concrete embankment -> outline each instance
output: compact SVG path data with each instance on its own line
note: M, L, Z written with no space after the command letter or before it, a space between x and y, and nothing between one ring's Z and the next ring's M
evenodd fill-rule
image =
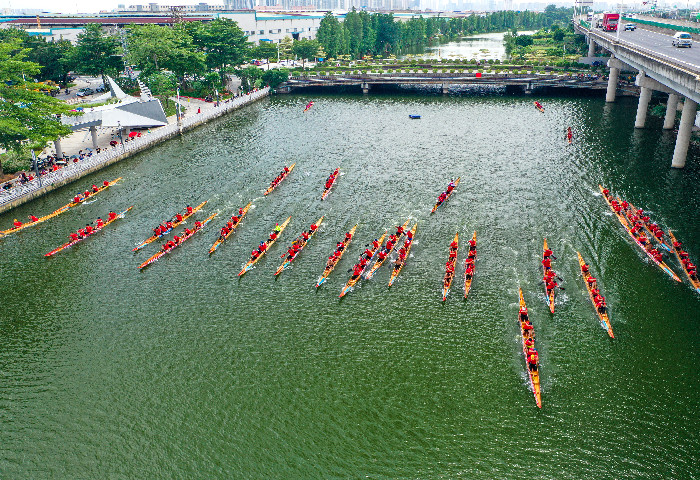
M144 136L102 151L76 163L71 163L55 172L52 172L41 177L41 187L38 178L24 185L17 186L7 191L0 191L0 213L7 211L110 165L148 149L178 135L182 132L193 129L238 108L249 104L269 95L269 88L265 88L224 102L217 106L183 118L181 127L176 124L171 124L154 130Z

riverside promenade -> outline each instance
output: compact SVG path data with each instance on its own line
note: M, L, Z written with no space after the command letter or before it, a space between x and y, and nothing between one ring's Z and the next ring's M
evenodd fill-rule
M57 171L46 174L23 185L19 185L7 191L0 190L0 213L7 211L110 165L150 148L183 132L190 130L232 111L249 104L269 95L270 88L265 88L222 102L218 106L203 110L197 114L190 114L183 118L181 127L174 123L152 130L147 134L127 142L123 144L119 143L113 147L104 149L99 153L75 163L70 163Z

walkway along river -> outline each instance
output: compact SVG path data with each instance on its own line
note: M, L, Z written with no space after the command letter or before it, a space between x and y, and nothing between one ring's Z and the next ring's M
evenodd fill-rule
M220 105L195 115L185 116L182 120L182 125L170 124L152 131L143 138L137 138L128 142L114 146L77 163L69 163L66 167L43 176L40 181L36 179L24 185L15 187L8 191L0 190L0 212L6 211L44 194L60 186L65 185L114 163L129 157L171 138L182 132L195 128L215 118L219 117L268 95L270 90L267 87L220 103Z
M359 95L272 96L1 215L0 225L58 208L85 186L122 176L123 180L91 201L53 220L0 240L2 318L0 334L2 437L1 471L6 478L289 478L644 479L697 477L700 460L700 370L700 296L654 267L635 248L596 191L599 182L652 213L653 218L674 231L694 259L700 258L700 164L693 160L681 171L667 168L674 141L651 117L647 129L635 131L630 113L636 102L622 97L614 106L593 98L540 98L546 113L534 109L531 97ZM364 244L408 218L420 224L407 264L390 290L387 266L340 301L337 296ZM220 212L209 227L148 269L136 267L159 248L158 242L134 254L130 251L159 222L185 207L209 200L198 219ZM466 303L456 288L444 303L440 301L448 245L458 230L465 240L477 229L479 246L475 280ZM523 288L540 351L543 409L537 409L528 388L517 324L518 286ZM580 277L576 250L590 263L606 295L616 339L610 339L598 323ZM69 233L111 210L120 211L135 205L126 217L78 246L47 260L42 255L64 242ZM564 288L551 315L539 283L543 236L553 251ZM284 275L273 276L291 240L324 214L319 231ZM291 214L292 220L270 252L246 276L236 277L254 247ZM314 286L334 245L356 223L360 223L350 249L323 286ZM251 200L253 205L235 234L211 256L207 253L226 217ZM447 203L429 215L438 194L458 175L462 181ZM297 162L294 170L268 197L261 194L283 166ZM325 179L339 165L341 174L326 201L319 200ZM575 135L571 146L564 140L567 125Z

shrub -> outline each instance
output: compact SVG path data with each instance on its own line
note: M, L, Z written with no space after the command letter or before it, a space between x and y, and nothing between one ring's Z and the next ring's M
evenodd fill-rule
M11 150L3 154L0 154L0 163L5 174L13 174L23 170L28 171L31 167L31 153L23 149L21 154Z

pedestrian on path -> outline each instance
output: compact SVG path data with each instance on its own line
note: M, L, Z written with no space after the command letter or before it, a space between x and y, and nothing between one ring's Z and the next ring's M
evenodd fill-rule
M198 107L198 109L197 113L200 114L201 114L201 107Z

